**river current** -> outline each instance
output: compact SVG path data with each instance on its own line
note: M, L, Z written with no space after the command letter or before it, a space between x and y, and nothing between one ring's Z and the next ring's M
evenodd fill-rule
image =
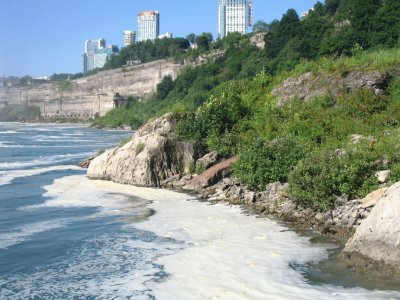
M311 243L309 238L300 236L277 222L244 214L240 208L221 204L212 205L197 201L191 196L167 190L142 188L101 181L90 181L85 176L86 171L76 166L79 161L101 150L116 145L131 133L93 129L77 125L55 125L0 123L0 299L240 299L400 299L400 292L391 291L369 290L360 287L314 282L293 266L302 266L325 259L333 245Z

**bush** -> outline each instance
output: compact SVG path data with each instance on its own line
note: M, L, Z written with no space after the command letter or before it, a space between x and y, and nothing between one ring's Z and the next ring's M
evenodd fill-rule
M205 172L206 170L206 168L204 164L203 163L199 163L201 164L196 165L196 174L201 174Z
M289 188L290 195L294 197L298 203L306 207L324 211L333 208L336 197L346 194L351 198L362 197L375 188L377 184L375 173L379 167L377 163L377 154L369 144L365 143L346 151L337 151L336 153L331 151L323 151L319 153L312 154L300 161L294 170L289 175Z
M259 138L252 139L241 148L240 157L239 161L235 164L233 170L235 175L240 181L250 185L253 188L265 189L265 186L269 183L278 181L283 182L287 182L288 176L290 172L297 165L298 161L304 158L309 149L306 143L300 141L294 137L288 136L288 137L275 139L269 142Z
M193 160L189 162L189 164L188 168L189 174L193 175L194 174L196 173L196 167L195 160L194 162Z

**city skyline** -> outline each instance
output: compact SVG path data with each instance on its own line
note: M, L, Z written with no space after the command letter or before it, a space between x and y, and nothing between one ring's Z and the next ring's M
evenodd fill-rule
M82 45L85 40L103 37L111 44L124 45L124 30L137 31L137 14L142 11L151 10L158 10L162 16L160 32L172 32L175 37L185 37L190 33L200 34L204 32L211 32L214 38L218 37L218 0L207 0L200 3L181 0L172 0L167 3L161 0L145 1L119 0L112 3L104 0L88 0L83 3L77 0L71 0L67 3L48 0L39 0L35 1L25 0L8 1L0 0L2 7L0 14L0 76L20 76L29 75L37 77L59 73L77 73L81 71L83 49ZM290 8L296 9L299 15L313 6L317 1L305 0L300 2L287 0L275 3L265 0L253 0L254 6L254 23L258 20L269 22L275 19L280 19L283 13ZM88 15L87 11L95 11Z

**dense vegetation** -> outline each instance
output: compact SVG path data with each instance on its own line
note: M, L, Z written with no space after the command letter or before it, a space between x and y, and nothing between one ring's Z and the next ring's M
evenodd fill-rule
M219 49L225 51L223 58L210 55L209 62L197 67L185 69L175 80L167 76L158 86L156 93L146 103L131 98L126 107L114 110L94 123L99 126L115 126L130 124L136 127L149 119L170 111L181 113L181 120L176 131L177 138L188 140L196 140L226 157L237 155L240 159L234 167L234 175L242 182L255 189L263 190L268 183L276 181L289 182L291 195L302 205L320 210L326 210L334 205L336 198L344 195L350 199L363 196L380 185L374 173L381 170L391 170L390 182L400 180L400 157L398 153L400 132L400 82L394 70L400 68L400 2L396 0L326 0L324 4L317 3L304 19L300 19L294 10L287 11L280 21L276 20L270 23L257 22L254 29L266 33L266 49L260 49L250 43L251 35L230 34L227 38L213 42L204 39L203 51ZM393 77L384 88L384 94L375 94L372 90L362 89L321 96L305 103L299 100L291 100L282 107L277 107L275 98L270 92L289 77L312 71L316 77L321 71L343 77L355 68L365 72L373 70L393 73ZM359 138L354 140L355 133Z

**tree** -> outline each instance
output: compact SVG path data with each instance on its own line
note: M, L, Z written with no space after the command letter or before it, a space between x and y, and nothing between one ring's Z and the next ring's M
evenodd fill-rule
M211 33L202 33L201 35L196 37L196 43L199 49L204 50L209 50L210 46L211 41L212 43L213 37Z
M400 36L400 1L396 0L383 0L382 6L378 10L372 21L370 29L370 42L371 46L376 46L383 45L387 47L392 47L396 46L399 40Z
M327 15L326 11L323 5L319 1L314 7L314 9L309 11L308 16L302 20L301 24L302 30L301 29L302 35L298 38L300 38L298 48L297 50L302 58L315 59L318 55L324 35L327 30L333 26L329 15Z
M335 14L340 4L340 0L326 0L325 3L325 8L328 14L332 16Z
M193 33L189 33L191 34L188 34L186 38L191 44L195 44L196 39L196 35Z
M157 85L157 98L161 100L165 99L168 95L174 88L174 82L171 76L169 75L167 76L165 76L161 82Z
M269 26L269 30L266 39L266 47L268 56L272 58L276 57L290 39L296 36L300 31L301 26L299 17L297 13L294 9L289 9L282 17L281 21L273 21Z
M266 22L259 20L253 25L253 32L264 32L268 30L268 24Z

